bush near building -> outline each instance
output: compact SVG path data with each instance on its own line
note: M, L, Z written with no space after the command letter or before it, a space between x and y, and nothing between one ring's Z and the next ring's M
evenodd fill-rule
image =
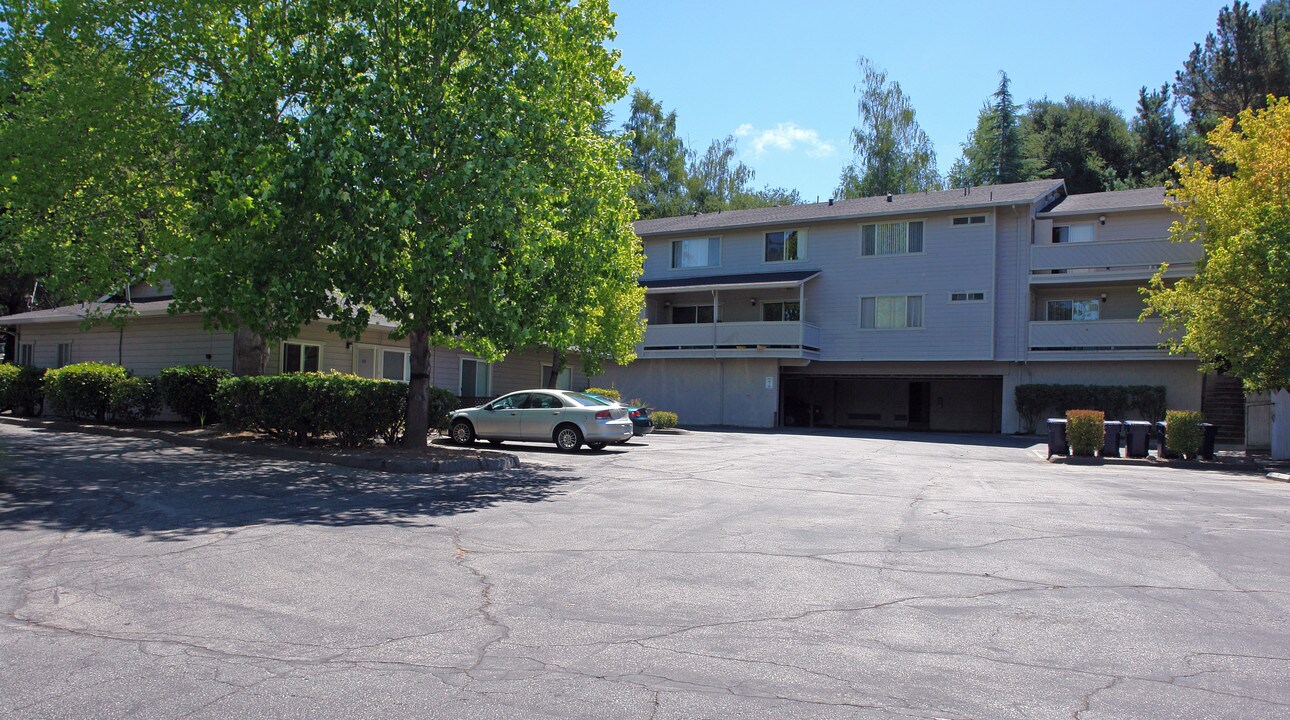
M1130 386L1063 384L1024 384L1016 387L1014 405L1033 431L1043 416L1062 416L1070 409L1089 408L1101 410L1106 416L1114 419L1123 418L1128 411L1135 411L1146 420L1153 422L1163 419L1166 405L1166 388L1162 386L1134 385Z
M161 408L160 396L154 378L127 377L115 383L110 390L110 412L113 420L130 422L150 419L156 416Z
M1105 437L1105 429L1103 424L1105 417L1104 412L1096 410L1079 409L1066 411L1067 425L1067 440L1072 456L1093 456L1103 445Z
M84 362L46 371L44 378L44 396L53 413L75 420L92 418L100 422L105 420L111 408L113 387L130 376L125 368L119 365L94 362Z
M4 362L0 367L0 410L10 410L16 415L38 416L43 409L44 396L43 389L43 379L45 370L41 368L22 366Z
M658 410L652 412L650 416L654 423L656 429L665 429L676 428L678 421L678 417L676 413L668 411Z
M219 420L215 397L219 381L232 374L226 369L201 365L167 367L157 375L157 383L161 399L170 409L191 424L202 425Z
M1199 453L1203 438L1202 417L1199 411L1171 410L1166 413L1166 447L1188 459L1195 459Z
M607 388L589 387L584 392L588 394L597 395L605 398L614 402L621 402L621 393L615 388Z

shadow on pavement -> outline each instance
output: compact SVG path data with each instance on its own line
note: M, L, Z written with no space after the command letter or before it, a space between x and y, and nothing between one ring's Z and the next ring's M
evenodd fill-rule
M225 528L264 524L425 526L433 518L472 512L501 504L543 502L563 493L561 486L577 476L551 468L456 474L382 474L322 464L280 461L174 447L159 441L102 437L42 430L6 434L0 441L0 531L37 527L67 531L103 531L168 540Z

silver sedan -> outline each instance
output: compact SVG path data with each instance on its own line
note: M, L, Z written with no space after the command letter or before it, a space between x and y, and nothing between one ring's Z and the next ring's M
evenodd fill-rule
M560 390L536 389L509 393L478 407L457 410L449 414L450 436L456 444L467 445L479 438L498 444L506 440L554 442L560 451L573 452L584 444L594 450L603 449L607 444L621 442L633 437L633 424L625 407L604 401L584 393Z

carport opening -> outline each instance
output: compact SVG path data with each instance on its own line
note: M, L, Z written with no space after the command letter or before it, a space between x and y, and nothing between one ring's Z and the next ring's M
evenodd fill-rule
M802 376L784 375L781 384L780 418L785 427L809 427L899 429L948 432L980 432L997 433L1001 431L1003 381L1001 376L971 377L952 376L948 377Z

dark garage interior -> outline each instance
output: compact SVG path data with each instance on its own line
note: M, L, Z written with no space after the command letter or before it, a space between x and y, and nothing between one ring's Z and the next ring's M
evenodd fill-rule
M1001 431L1002 378L998 376L942 376L918 377L793 375L784 373L781 378L780 417L782 426L796 427L879 428L936 431L997 433Z

